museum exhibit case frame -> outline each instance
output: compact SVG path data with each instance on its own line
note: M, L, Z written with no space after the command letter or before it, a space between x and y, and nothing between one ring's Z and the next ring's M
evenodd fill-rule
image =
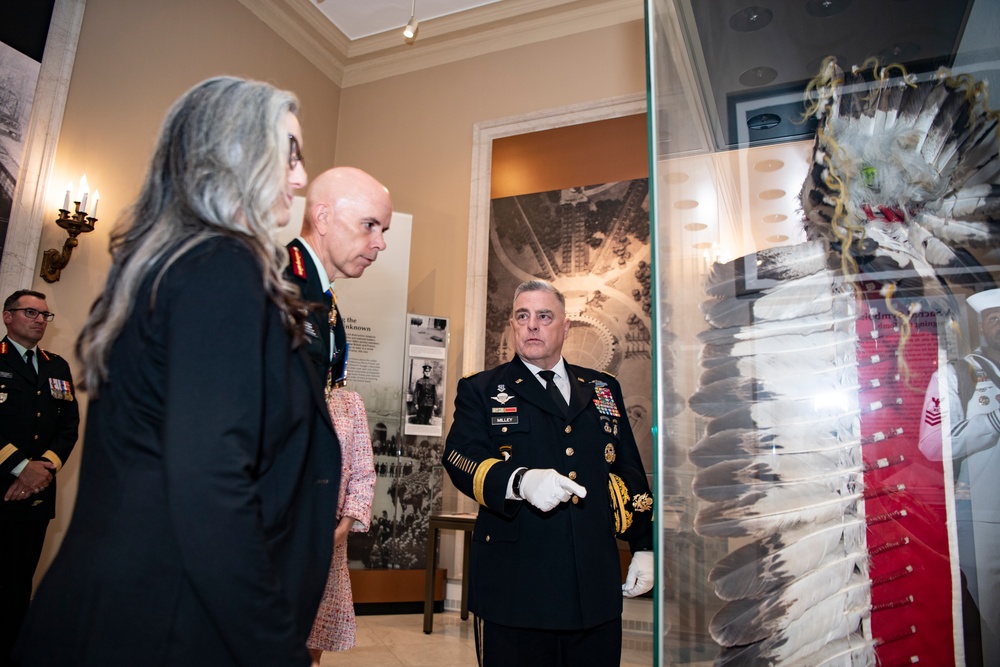
M1000 291L1000 184L997 117L987 91L1000 82L1000 5L982 0L804 0L800 2L647 0L654 353L654 472L656 519L655 665L1000 665L1000 588L997 543L1000 520L1000 370Z

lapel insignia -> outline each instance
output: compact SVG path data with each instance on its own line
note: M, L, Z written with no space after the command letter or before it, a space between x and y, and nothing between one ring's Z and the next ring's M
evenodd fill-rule
M614 419L613 426L613 433L614 437L618 437L618 421Z
M7 354L9 347L7 341L2 341L4 342L0 342L0 354Z
M498 386L498 394L490 398L497 401L502 405L503 405L514 397L503 392Z
M290 265L295 276L302 280L306 280L307 277L302 252L298 247L293 246L289 248L290 260Z
M0 403L1 403L5 402L8 396L7 392L0 392Z
M515 384L519 384L523 382L523 378L517 378L519 379L515 380Z
M44 350L40 348L37 348L38 354L46 361L50 361L51 359L48 353Z
M610 464L614 462L616 458L616 454L615 449L613 445L609 443L605 448L605 452L604 453L606 462Z
M500 446L500 452L502 456L504 461L510 460L512 453L512 446L508 444L505 444Z
M596 397L593 401L599 413L605 415L616 417L620 417L620 413L615 402L611 391L604 382L595 381L595 393Z

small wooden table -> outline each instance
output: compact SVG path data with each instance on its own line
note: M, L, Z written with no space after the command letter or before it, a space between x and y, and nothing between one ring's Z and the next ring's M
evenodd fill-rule
M437 553L437 538L440 530L454 530L463 531L464 535L463 554L463 572L461 598L461 620L468 620L468 591L470 556L472 531L475 523L475 515L466 513L430 515L428 528L426 571L426 584L424 606L424 619L423 630L425 634L430 634L433 629L434 597L434 580L438 562Z

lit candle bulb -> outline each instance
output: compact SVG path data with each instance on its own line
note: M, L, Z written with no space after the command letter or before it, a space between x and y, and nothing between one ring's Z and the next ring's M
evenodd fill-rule
M92 218L96 218L97 209L100 197L99 190L95 190L93 195L92 206L92 210L88 216Z
M89 195L89 186L87 182L86 175L83 175L80 182L81 199L80 206L80 212L86 212L87 208L87 203Z
M66 191L62 208L64 210L69 211L70 209L71 194L73 185L71 181L67 185Z

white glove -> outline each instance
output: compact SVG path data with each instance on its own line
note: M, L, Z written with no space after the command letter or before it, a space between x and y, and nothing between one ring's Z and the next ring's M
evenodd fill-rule
M520 494L522 498L542 511L547 512L557 507L560 503L568 501L574 494L582 498L586 496L586 489L572 480L552 469L530 469L525 471L521 481Z
M654 560L652 551L639 551L633 554L627 573L625 582L622 586L623 596L630 598L638 596L650 590L654 583Z

